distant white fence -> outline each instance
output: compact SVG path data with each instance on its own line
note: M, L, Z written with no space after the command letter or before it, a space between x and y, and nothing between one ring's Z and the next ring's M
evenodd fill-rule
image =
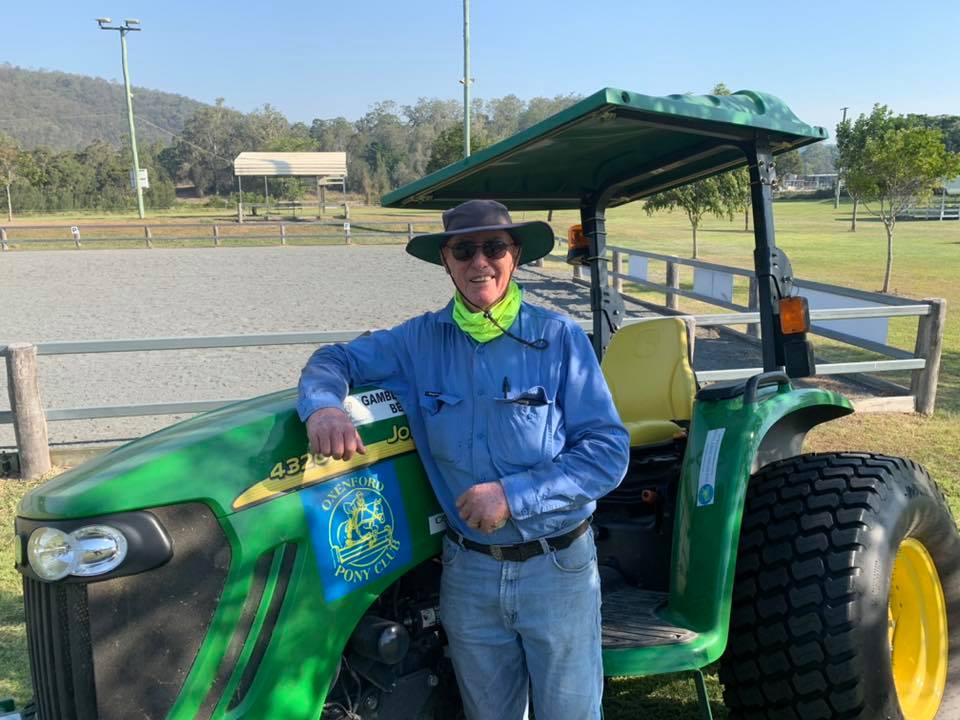
M28 246L40 244L62 243L80 250L85 244L104 243L142 245L147 248L184 243L210 245L214 247L249 242L260 244L272 243L283 245L300 242L313 242L350 244L356 241L379 241L405 242L418 233L430 232L441 225L440 221L415 219L391 221L350 220L348 209L346 217L336 221L300 221L286 222L264 221L237 223L165 223L158 225L147 223L102 223L55 226L47 225L32 225L0 226L0 250L9 251L12 245Z
M946 301L939 298L915 300L794 278L794 284L809 301L812 333L884 356L890 359L817 364L817 375L876 373L911 371L911 385L907 387L884 382L889 388L903 393L878 400L878 409L929 414L934 412L946 314ZM678 298L683 297L729 310L733 313L693 316L699 326L723 326L746 325L748 334L758 339L760 321L757 284L752 270L616 246L608 246L609 281L616 290L624 294L624 282L665 293L664 306L650 306L670 314L678 314ZM887 344L887 322L890 317L918 317L914 348L912 352ZM745 378L762 371L762 367L697 372L700 381L715 381ZM735 277L748 278L748 305L733 303L733 281ZM664 283L650 281L650 262L664 263ZM682 289L681 268L693 268L693 290ZM573 279L584 283L582 267L574 266ZM548 259L564 261L565 255L551 254ZM563 248L566 240L557 237L558 245Z
M909 208L899 215L897 219L928 220L960 220L960 197L952 196L945 193L938 198L934 197L932 202L924 206L916 206Z

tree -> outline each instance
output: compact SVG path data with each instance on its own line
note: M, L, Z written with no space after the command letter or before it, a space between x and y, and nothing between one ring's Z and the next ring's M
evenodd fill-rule
M0 175L3 179L5 185L8 216L8 221L12 221L13 217L10 187L13 182L19 164L20 156L20 149L16 142L5 135L0 134Z
M342 152L346 151L356 131L352 123L342 117L328 120L314 119L309 131L310 135L314 140L320 152Z
M462 125L453 125L439 134L433 145L429 161L425 169L428 174L433 172L462 159L464 154L464 129ZM471 132L470 142L471 154L483 148L489 144L483 135L477 132Z
M538 97L533 98L527 104L527 108L520 114L517 130L523 130L571 106L584 97L578 94L569 94L567 95L557 95L552 98Z
M654 195L645 201L644 208L649 215L656 211L680 208L686 213L692 229L692 258L699 258L697 232L704 216L709 213L719 217L726 217L732 220L735 214L742 206L743 189L741 179L737 176L740 170L721 174Z
M870 187L871 179L864 166L864 153L869 140L881 137L887 130L902 126L903 119L896 119L885 105L875 104L870 116L861 115L854 121L847 119L838 124L836 129L837 145L837 160L838 182L842 181L853 201L851 232L856 232L857 212L865 191Z
M489 129L493 138L502 139L514 134L520 129L520 120L525 108L525 103L515 95L511 94L502 98L492 100L488 103Z
M960 154L947 152L940 131L918 127L900 127L890 126L880 136L867 139L861 159L861 176L857 181L866 208L883 222L887 237L887 254L882 291L888 293L892 266L894 233L897 217L910 207L928 198L937 184L945 177L951 177L960 172Z
M836 172L835 162L837 145L822 143L823 142L810 145L799 151L803 161L804 171L807 174L826 174Z
M944 145L949 152L960 152L960 116L952 115L946 115L932 116L920 114L907 114L907 122L931 129L939 129L942 134Z
M260 149L247 116L225 106L223 98L217 98L214 106L206 106L198 110L186 122L182 136L176 146L180 161L178 177L191 180L200 196L208 193L230 193L234 188L233 160L240 151ZM261 138L268 134L274 117L266 105L259 118Z
M776 176L783 181L790 175L804 175L804 161L800 154L799 150L793 150L776 156L775 161Z

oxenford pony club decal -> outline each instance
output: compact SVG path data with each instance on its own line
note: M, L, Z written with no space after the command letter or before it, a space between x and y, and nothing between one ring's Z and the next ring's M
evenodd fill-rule
M376 580L396 567L404 566L410 559L410 542L397 481L392 463L384 463L376 467L352 473L332 482L303 491L302 498L324 587L326 601L335 600Z

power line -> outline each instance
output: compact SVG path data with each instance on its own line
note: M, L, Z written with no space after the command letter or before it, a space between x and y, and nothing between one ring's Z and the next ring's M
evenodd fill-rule
M208 149L198 145L186 139L180 134L158 125L147 119L135 113L137 119L163 132L200 151L208 154L227 163L232 163L233 161L220 155Z

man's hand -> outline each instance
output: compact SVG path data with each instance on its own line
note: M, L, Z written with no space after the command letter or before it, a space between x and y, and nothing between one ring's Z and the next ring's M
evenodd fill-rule
M510 510L501 484L497 481L478 484L472 487L464 493L457 499L456 504L461 518L471 527L488 534L502 527L510 516Z
M352 422L343 410L333 407L318 410L308 417L306 424L306 429L311 451L318 454L336 459L348 460L356 453L365 454L366 449Z

